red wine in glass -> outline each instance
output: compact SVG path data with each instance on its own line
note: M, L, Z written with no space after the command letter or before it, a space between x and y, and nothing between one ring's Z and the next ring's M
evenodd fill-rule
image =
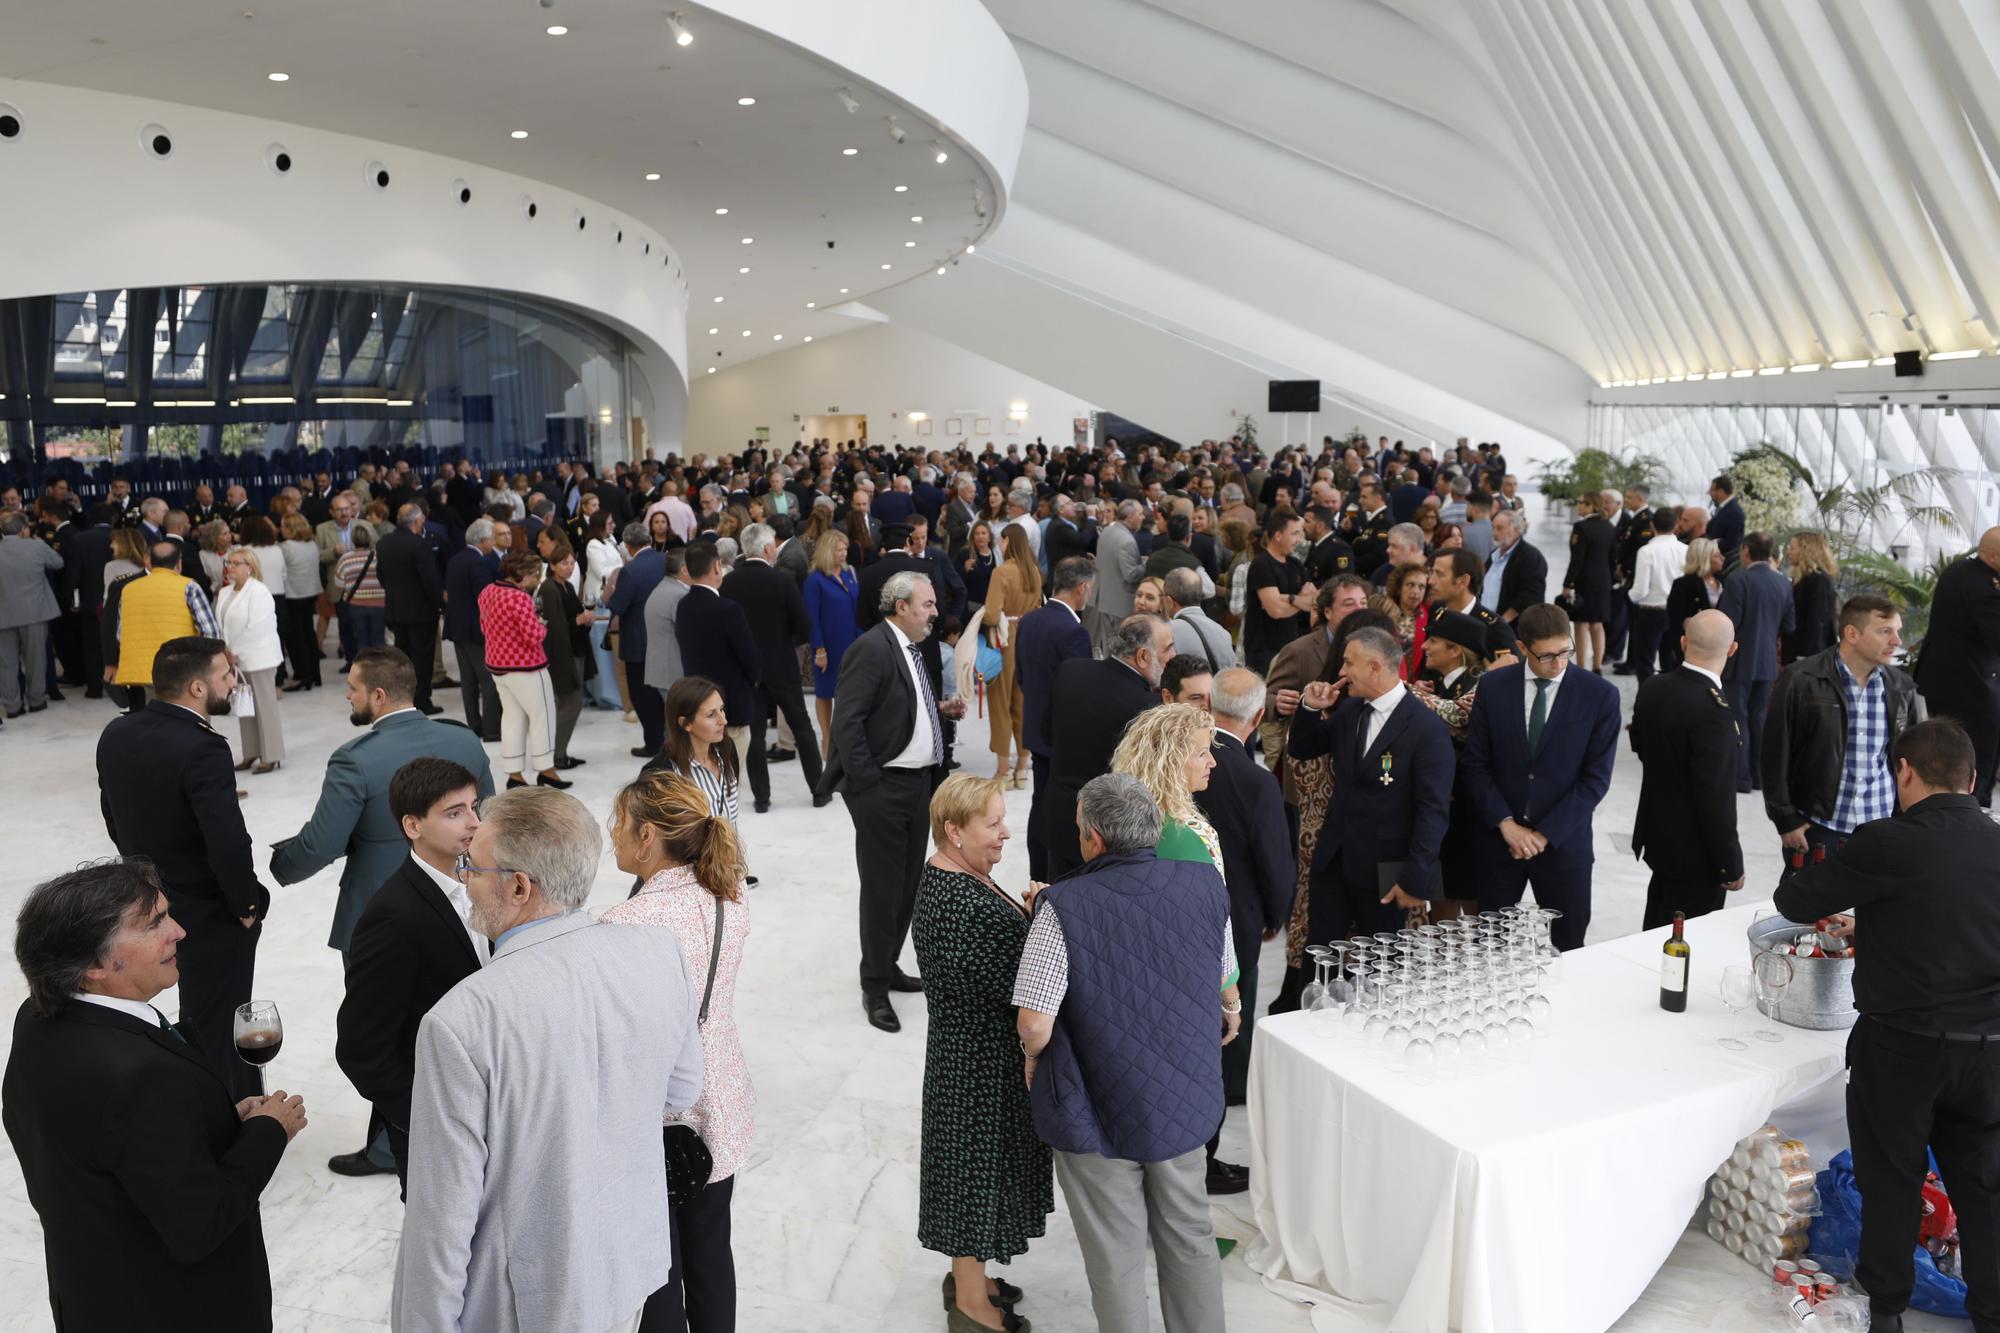
M276 1003L267 1001L252 1001L236 1007L233 1022L233 1037L240 1059L258 1067L260 1092L265 1091L263 1068L277 1056L282 1046L283 1026Z
M277 1056L282 1045L282 1033L269 1029L254 1029L237 1034L236 1044L239 1055L245 1061L258 1066L266 1065Z

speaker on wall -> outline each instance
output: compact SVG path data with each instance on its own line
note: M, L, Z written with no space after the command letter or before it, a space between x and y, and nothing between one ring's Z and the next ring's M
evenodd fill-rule
M1924 367L1921 353L1917 351L1899 351L1894 354L1894 374L1899 377L1920 376L1924 374Z
M1274 413L1306 412L1313 413L1320 411L1321 388L1319 380L1269 381L1267 410Z

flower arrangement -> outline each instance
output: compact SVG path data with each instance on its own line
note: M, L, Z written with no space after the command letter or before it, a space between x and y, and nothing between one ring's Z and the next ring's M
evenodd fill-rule
M1744 514L1746 532L1764 531L1783 536L1795 530L1798 526L1803 496L1797 474L1782 461L1763 451L1754 451L1738 457L1729 471L1736 487L1736 495Z

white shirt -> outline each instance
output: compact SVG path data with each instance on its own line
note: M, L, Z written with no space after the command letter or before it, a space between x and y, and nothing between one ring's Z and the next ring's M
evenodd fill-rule
M1002 527L1018 527L1022 529L1032 552L1038 556L1041 536L1040 526L1032 513L1025 513L1007 521Z
M1524 719L1532 719L1537 693L1535 682L1540 679L1524 661ZM1545 698L1544 709L1544 723L1553 713L1557 694L1567 671L1567 667L1563 672L1549 680L1546 689L1541 692ZM1522 649L1525 656L1528 647L1523 643Z
M1722 686L1720 675L1716 673L1684 659L1682 665L1688 669L1696 672L1710 680L1719 691Z
M1685 568L1687 546L1669 533L1655 536L1638 553L1630 595L1632 603L1651 609L1663 609L1672 584Z
M922 769L931 766L933 754L933 733L929 710L924 703L930 688L915 654L911 650L912 642L892 619L888 623L916 693L915 708L915 722L910 739L902 751L882 765L887 768L906 769Z
M471 942L475 956L483 967L490 958L491 942L471 926L469 894L466 888L452 875L438 870L412 850L411 858L432 880L445 895L457 914Z
M165 1020L163 1014L149 1003L130 999L93 993L77 992L72 995L72 999L94 1004L128 1014L153 1027L159 1027Z
M1366 726L1363 748L1364 753L1373 746L1389 717L1407 694L1407 689L1399 680L1391 689L1368 704L1370 711Z
M1452 670L1443 677L1441 683L1444 687L1448 688L1461 676L1465 673L1466 668L1460 667Z

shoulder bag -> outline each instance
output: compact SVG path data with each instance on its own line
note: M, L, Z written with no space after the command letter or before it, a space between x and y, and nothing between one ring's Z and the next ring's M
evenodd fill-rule
M698 1131L688 1124L677 1121L665 1127L664 1140L665 1164L670 1202L677 1206L687 1206L696 1200L705 1188L713 1169L713 1157ZM724 900L717 896L709 970L698 1018L698 1028L705 1024L712 994L724 927Z

